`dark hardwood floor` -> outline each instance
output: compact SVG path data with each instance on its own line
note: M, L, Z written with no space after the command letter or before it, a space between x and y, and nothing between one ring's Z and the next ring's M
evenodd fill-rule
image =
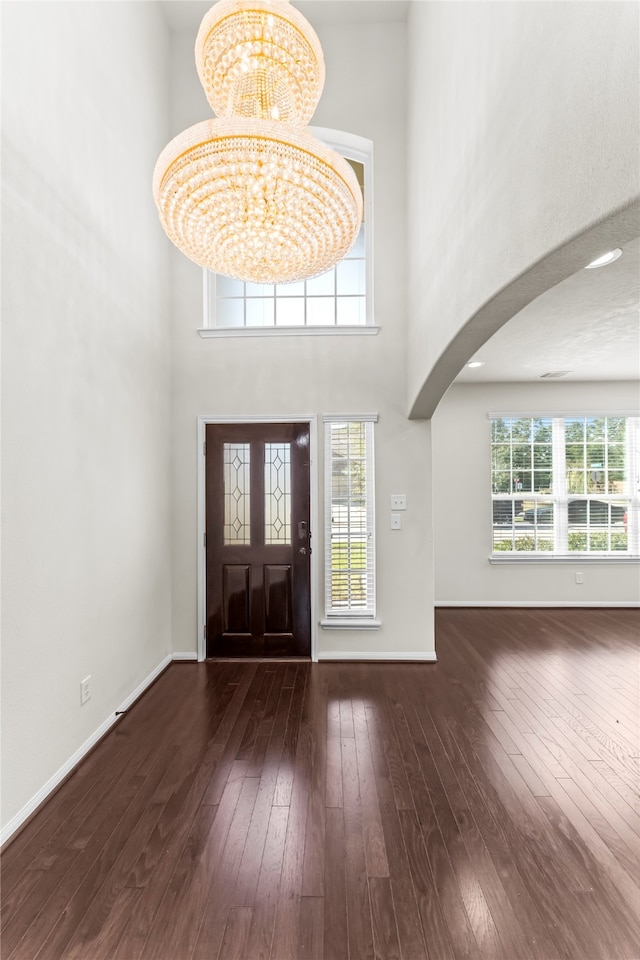
M173 664L6 849L2 857L2 959L7 960L232 960L359 960L363 958L467 960L615 960L640 958L639 615L633 610L455 610L437 612L438 664L254 663Z

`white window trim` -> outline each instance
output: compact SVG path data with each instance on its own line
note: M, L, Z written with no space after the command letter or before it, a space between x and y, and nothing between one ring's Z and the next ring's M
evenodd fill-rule
M324 549L325 553L324 578L325 614L319 625L326 630L378 630L382 625L376 614L376 556L375 533L375 444L372 425L379 419L376 413L334 413L323 415L322 419L325 430L324 446L325 454L325 498ZM367 573L369 586L372 596L372 607L367 611L348 611L330 608L331 547L331 498L332 494L330 432L326 425L338 422L363 422L372 426L368 432L366 453L367 473L367 563L371 568Z
M379 333L381 327L370 325L345 326L320 326L310 327L306 326L256 327L211 327L198 329L198 333L202 339L209 339L241 337L316 336L373 336Z
M552 420L552 445L553 449L552 472L553 495L531 495L530 499L550 502L559 507L568 507L569 496L566 489L564 426L560 430L559 421L576 418L618 418L633 419L631 429L627 431L628 481L628 492L623 495L629 499L628 531L629 549L626 553L587 551L568 551L568 509L554 509L554 538L560 548L552 552L537 551L527 552L492 551L488 557L490 564L527 563L552 564L556 563L605 564L640 564L640 423L640 411L604 411L547 412L538 410L521 412L489 412L486 417L490 423L495 419L519 419L540 418ZM492 493L490 501L492 541L493 537L493 503L498 499L512 500L513 494L495 497ZM604 501L616 500L616 495L602 494L597 497Z
M374 246L373 242L374 228L373 194L374 190L373 143L369 139L353 134L328 128L309 126L309 132L335 151L363 164L365 168L365 193L364 202L366 279L365 284L366 324L340 327L332 325L308 327L304 326L260 327L218 327L209 323L210 272L203 268L203 326L197 332L202 339L227 337L318 336L358 336L376 335L381 328L373 323L374 313Z

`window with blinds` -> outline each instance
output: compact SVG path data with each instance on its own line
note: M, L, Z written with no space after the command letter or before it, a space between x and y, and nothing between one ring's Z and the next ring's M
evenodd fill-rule
M640 553L640 418L629 416L492 416L492 556L583 557L611 558L637 557Z
M325 564L326 620L375 620L374 474L373 426L376 418L372 415L366 418L325 418L325 505L326 517Z

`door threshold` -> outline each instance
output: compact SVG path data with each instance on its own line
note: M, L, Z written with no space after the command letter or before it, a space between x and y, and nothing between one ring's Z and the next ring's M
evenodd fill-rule
M206 658L206 662L233 662L231 663L246 662L273 663L284 662L288 663L293 662L303 662L301 663L311 662L311 657L288 657L284 656L280 657L226 657L211 656Z

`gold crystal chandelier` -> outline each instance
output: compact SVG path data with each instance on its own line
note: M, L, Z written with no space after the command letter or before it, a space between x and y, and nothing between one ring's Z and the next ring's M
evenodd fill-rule
M153 192L162 225L170 239L189 259L210 270L252 283L297 281L323 273L347 254L356 239L362 218L362 192L350 164L304 129L316 108L324 83L324 62L319 40L306 19L286 0L219 0L203 18L196 41L196 67L208 100L217 117L192 126L170 142L159 157L154 171Z

